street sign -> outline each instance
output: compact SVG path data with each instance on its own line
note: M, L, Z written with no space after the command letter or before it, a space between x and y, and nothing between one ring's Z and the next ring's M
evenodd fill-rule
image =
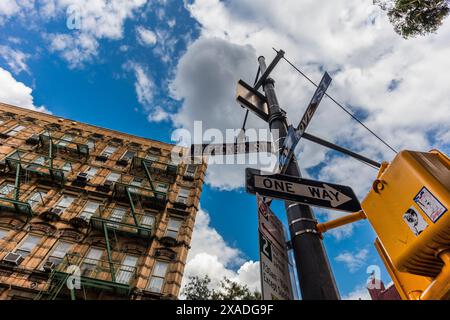
M307 108L300 122L297 127L300 133L300 137L304 133L312 118L327 89L331 83L332 79L326 71L320 82Z
M332 79L327 72L325 72L302 118L298 125L296 130L290 125L288 129L288 133L283 146L280 154L279 161L280 173L285 173L289 163L293 155L295 148L310 122L316 110L332 80Z
M301 137L299 133L294 127L290 125L288 128L288 132L283 145L281 151L279 155L279 162L280 172L284 172L290 160L299 141Z
M245 142L239 143L207 144L195 144L191 145L191 156L216 156L225 155L242 154L264 152L271 153L272 147L272 143L269 141L254 141L250 142Z
M292 176L277 174L264 174L260 171L252 168L246 168L246 188L248 193L257 193L264 196L297 202L302 204L316 206L331 209L352 212L356 212L361 210L360 204L351 187L318 181L310 180Z
M289 267L289 261L285 242L284 231L282 223L274 214L269 207L259 195L257 195L259 230L260 258L261 277L262 289L262 296L263 300L292 300L293 298Z
M266 97L258 91L248 84L242 80L238 80L236 99L239 104L244 107L248 108L264 121L268 122L269 117L269 113L267 101Z

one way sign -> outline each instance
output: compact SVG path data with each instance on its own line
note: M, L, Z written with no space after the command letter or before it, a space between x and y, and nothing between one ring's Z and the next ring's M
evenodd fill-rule
M311 180L286 175L276 174L265 174L258 170L250 168L246 168L246 188L248 193L257 193L263 196L291 201L314 206L324 207L330 209L354 212L361 210L360 204L351 187Z

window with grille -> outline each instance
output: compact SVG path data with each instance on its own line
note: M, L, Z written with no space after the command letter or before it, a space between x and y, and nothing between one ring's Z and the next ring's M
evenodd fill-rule
M124 208L119 207L113 209L111 214L109 218L110 221L115 222L122 222L127 210ZM108 226L117 228L117 226L118 225L109 223Z
M137 256L130 255L126 255L116 275L116 282L118 282L124 284L129 284L132 278L132 277L135 273L135 268L137 264L138 260Z
M142 218L141 225L148 228L153 228L155 223L155 217L154 215L149 213L145 213Z
M28 256L37 245L40 242L41 238L40 236L32 235L27 235L26 237L15 251L15 253L19 254L24 258Z
M169 265L169 263L162 261L156 261L154 266L153 269L152 275L148 284L147 289L152 292L159 293L163 291L164 282L167 272Z

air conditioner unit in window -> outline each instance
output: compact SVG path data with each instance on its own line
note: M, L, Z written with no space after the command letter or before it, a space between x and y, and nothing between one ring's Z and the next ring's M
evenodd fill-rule
M81 173L78 173L76 180L79 182L87 182L89 178L88 174L84 172L79 172Z
M31 136L26 140L26 144L29 145L35 145L39 144L39 136L36 134L34 134Z
M104 154L101 154L96 157L96 161L105 162L108 160L108 156Z
M181 204L187 204L187 198L182 197L178 197L176 202L180 203Z
M129 159L123 158L116 161L116 163L117 165L122 166L127 166L129 162Z
M3 258L3 261L7 263L16 265L16 266L20 265L20 264L24 259L22 256L22 255L16 253L10 252Z
M59 216L60 215L62 214L63 210L59 208L52 208L48 211L51 213Z
M41 213L40 217L45 220L52 221L56 221L60 219L60 216L63 212L63 210L59 208L50 208L50 209Z
M112 189L114 185L114 181L109 180L105 180L104 183L97 186L96 189L103 192L108 192Z
M43 268L45 272L50 272L54 270L56 266L57 265L53 262L48 260L44 263Z
M194 179L195 175L195 173L191 172L185 172L184 176L183 176L185 179L190 180Z

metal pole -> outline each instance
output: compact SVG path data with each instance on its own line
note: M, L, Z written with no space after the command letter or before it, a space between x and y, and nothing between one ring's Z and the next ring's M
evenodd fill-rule
M339 293L332 273L320 235L316 230L316 221L313 213L310 207L289 201L285 201L291 239L302 297L305 300L336 300L340 299ZM263 87L269 106L269 120L270 130L278 130L279 134L279 145L282 146L287 134L287 123L285 112L279 107L274 87L274 79L268 78L263 82ZM294 156L286 169L286 174L299 177L302 177ZM265 58L261 56L258 60L261 71L263 74L267 69L265 62Z

